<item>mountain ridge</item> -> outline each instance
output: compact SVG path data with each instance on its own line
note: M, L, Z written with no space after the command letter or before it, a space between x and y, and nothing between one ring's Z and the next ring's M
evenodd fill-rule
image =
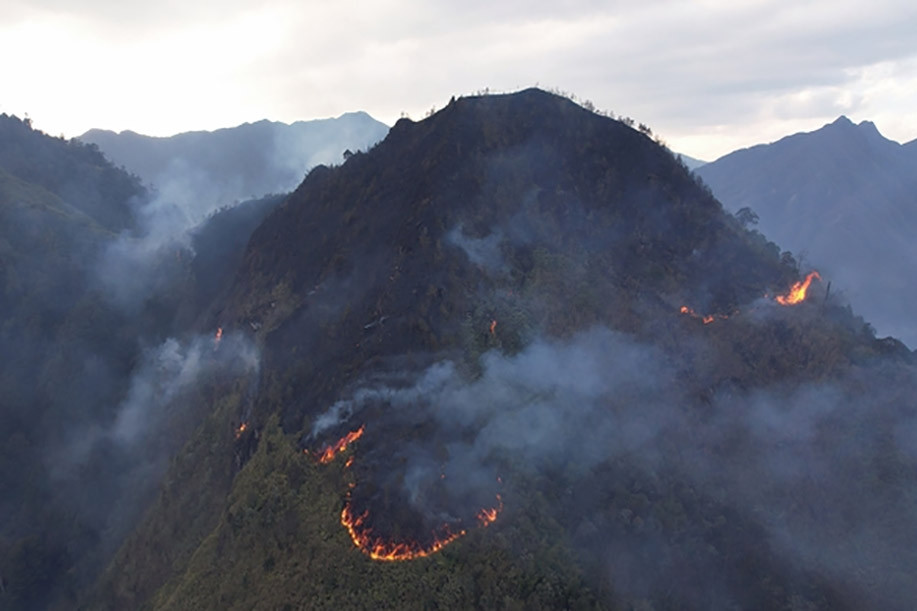
M908 146L884 138L872 122L863 121L858 126L844 116L814 132L795 134L768 145L760 145L730 154L696 170L731 211L750 207L760 218L759 230L782 246L797 253L807 253L813 265L826 269L834 276L840 289L849 295L852 304L884 332L901 337L910 345L917 345L917 325L906 304L915 297L889 275L874 270L897 269L906 276L917 271L907 266L912 257L910 236L917 228L917 218L913 213L917 183L917 158L910 155Z
M289 192L300 182L307 171L317 164L337 162L346 150L360 150L374 144L389 128L360 110L333 118L287 123L265 120L209 131L191 131L164 137L152 137L128 131L89 130L78 139L95 144L116 164L127 168L160 193L162 197L181 202L200 220L217 208L268 194Z

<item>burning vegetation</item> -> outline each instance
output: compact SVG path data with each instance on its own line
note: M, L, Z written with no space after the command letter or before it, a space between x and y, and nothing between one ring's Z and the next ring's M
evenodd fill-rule
M697 313L691 308L684 305L680 307L680 312L693 318L700 319L705 325L714 322L716 316L712 315L701 315ZM724 315L720 315L721 318L728 318Z
M477 518L482 527L486 527L495 522L499 514L503 509L502 497L498 494L496 496L497 502L497 506L493 508L484 508L479 511L477 515Z
M248 422L243 422L235 429L235 438L238 439L243 435L248 428Z
M775 296L775 301L779 304L785 306L790 306L797 305L805 301L808 295L808 291L814 279L821 280L820 274L816 271L812 271L804 279L793 284L787 293ZM738 313L738 309L731 314L714 314L702 315L684 304L680 308L680 313L699 320L705 325L711 324L716 320L728 319L729 317Z
M358 429L350 432L333 444L325 447L319 455L319 463L326 464L332 461L338 454L346 450L349 445L358 439L363 435L365 426L361 425Z
M369 513L368 509L359 514L353 510L349 493L341 515L340 521L347 531L354 545L373 560L382 561L407 561L432 555L468 533L467 529L461 527L461 520L453 524L446 523L431 532L432 539L429 543L423 544L416 540L394 541L375 534L368 524ZM366 425L362 425L357 429L352 431L333 444L324 448L318 456L320 464L326 464L332 461L352 443L362 437ZM504 507L501 495L497 494L495 507L483 508L475 515L480 527L486 527L495 522ZM349 468L354 462L354 457L350 456L345 464L345 468ZM349 488L354 489L355 483L349 482Z
M816 279L821 280L821 277L817 271L813 271L808 274L804 280L794 283L787 294L776 296L776 301L781 305L787 306L799 304L806 299L808 291L813 280Z
M448 524L433 532L433 541L425 546L415 541L395 542L373 535L372 529L365 524L369 514L368 510L359 515L354 516L349 500L341 512L341 523L347 530L355 546L368 555L371 559L379 561L405 561L424 557L434 554L467 533L464 529L453 531Z

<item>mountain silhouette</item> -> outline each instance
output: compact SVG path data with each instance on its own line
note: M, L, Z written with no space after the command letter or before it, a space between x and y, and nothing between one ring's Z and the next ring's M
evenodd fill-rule
M747 206L759 216L759 230L784 248L804 257L805 261L833 276L835 288L844 292L856 311L864 315L883 334L891 334L917 347L917 322L912 305L917 297L917 290L907 279L917 274L917 252L912 238L917 227L917 159L913 142L903 145L884 138L869 120L855 124L844 116L816 131L792 135L768 145L760 145L731 153L696 170L728 209L736 211Z
M366 149L383 137L389 128L363 112L353 112L331 119L300 121L289 124L264 120L212 131L187 132L168 137L153 137L126 131L120 133L94 129L80 136L79 140L97 145L113 163L139 176L145 184L152 185L166 197L179 202L195 211L198 219L219 207L271 193L284 193L292 190L313 166L340 161L344 152Z

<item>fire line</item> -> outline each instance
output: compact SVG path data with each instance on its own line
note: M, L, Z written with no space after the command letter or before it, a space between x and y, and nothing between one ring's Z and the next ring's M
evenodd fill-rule
M429 556L440 551L451 543L467 534L467 530L463 528L455 529L449 524L444 524L437 530L433 531L433 541L426 545L413 541L392 541L373 534L372 528L366 525L369 514L368 510L356 516L351 507L351 503L348 492L348 499L341 513L340 521L347 531L354 545L373 560L380 561L405 561ZM365 429L365 424L358 429L349 433L336 442L324 448L319 455L319 463L326 464L332 461L352 443L361 437ZM480 526L485 528L496 521L504 506L501 495L496 494L497 505L491 508L483 508L475 515ZM350 456L345 465L345 469L353 464L354 457ZM351 489L356 485L351 481L348 485Z
M326 464L332 461L340 453L346 450L349 445L361 437L364 431L365 425L361 425L358 429L349 433L333 444L323 449L319 458L319 463Z

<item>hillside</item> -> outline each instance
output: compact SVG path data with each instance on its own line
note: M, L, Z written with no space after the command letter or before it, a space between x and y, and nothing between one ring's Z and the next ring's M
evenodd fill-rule
M913 143L904 146L884 138L870 121L856 125L844 116L816 131L789 136L777 142L731 153L696 170L730 211L750 207L759 217L758 229L771 240L804 257L809 264L827 272L834 280L834 287L844 292L856 311L866 317L881 334L890 334L917 348L917 322L912 305L917 297L917 288L903 279L917 275L917 257L913 237L917 228L917 157Z
M113 167L94 146L47 136L23 121L3 115L0 123L0 422L0 609L74 609L78 593L92 583L146 507L170 458L200 421L199 412L186 404L207 389L198 382L217 383L225 373L245 369L242 357L209 358L210 339L195 338L195 323L217 295L225 291L253 228L281 198L250 202L218 214L191 234L190 249L172 244L161 250L146 250L140 221L150 197L137 179ZM125 277L111 277L111 260L129 256ZM133 300L118 300L106 287L120 285L123 295L136 290L143 295Z
M223 129L182 133L168 137L153 137L126 131L120 133L104 130L91 130L79 137L81 141L97 145L114 163L136 174L148 185L152 185L164 196L193 208L197 219L221 206L271 193L291 192L313 166L341 161L343 152L367 149L385 136L389 128L361 111L330 119L300 121L289 124L264 120Z
M46 136L36 137L29 122L2 113L0 117L0 168L22 181L39 184L48 191L91 218L102 227L115 231L130 228L132 221L131 199L138 195L140 185L136 178L118 170L110 165L96 147Z
M737 222L667 151L639 132L541 90L459 99L422 122L400 120L380 144L335 167L319 167L253 231L230 289L212 305L205 324L220 334L244 334L260 353L257 384L245 375L210 387L207 418L173 461L157 499L89 597L89 609L492 608L900 608L914 597L914 516L913 355L895 340L876 340L867 325L814 280L797 300L786 299L800 275L793 258ZM214 355L235 350L214 340Z

